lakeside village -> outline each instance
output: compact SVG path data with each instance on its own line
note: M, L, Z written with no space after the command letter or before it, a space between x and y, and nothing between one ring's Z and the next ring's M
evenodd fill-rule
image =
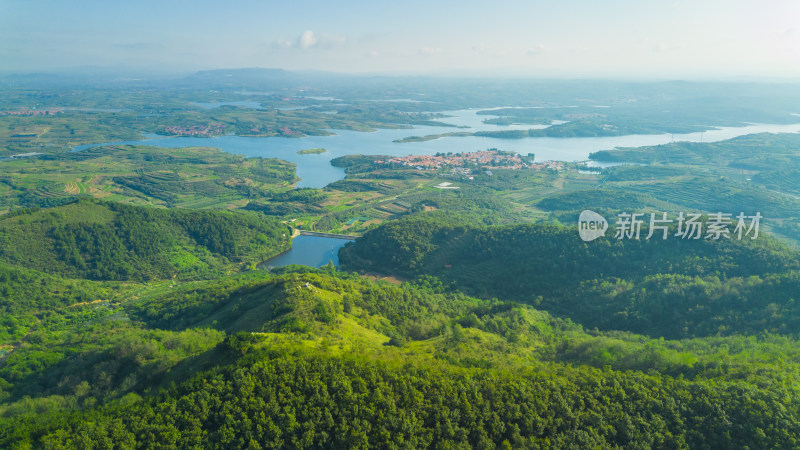
M212 124L210 125L198 125L186 127L178 126L167 126L165 129L166 134L172 135L183 136L211 137L224 134L224 125L220 124Z
M493 170L515 170L526 169L543 170L547 169L559 171L567 169L567 163L560 161L547 161L535 163L533 154L523 156L517 153L502 151L495 149L491 149L483 151L456 153L438 153L434 155L411 155L374 161L379 165L402 166L419 170L435 170L450 169L450 173L454 175L466 175L470 180L477 169L491 176Z
M47 109L43 110L31 109L24 109L22 110L18 110L0 111L0 115L23 116L52 116L64 113L59 109Z

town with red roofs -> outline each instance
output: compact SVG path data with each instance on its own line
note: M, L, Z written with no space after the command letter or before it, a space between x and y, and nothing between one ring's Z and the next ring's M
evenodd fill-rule
M539 163L534 163L532 154L525 156L515 153L492 149L483 151L456 153L438 153L434 155L413 155L389 158L375 161L376 164L397 165L422 170L437 170L445 168L450 168L468 174L472 169L491 170L549 169L554 170L564 170L564 163L559 161L547 161Z

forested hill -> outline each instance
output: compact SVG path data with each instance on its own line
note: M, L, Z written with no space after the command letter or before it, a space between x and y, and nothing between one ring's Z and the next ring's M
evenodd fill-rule
M797 151L800 146L800 134L794 133L762 133L741 136L718 142L677 142L655 146L632 148L620 148L595 152L590 155L590 159L600 161L651 164L655 163L690 164L722 164L750 170L765 171L800 167L800 158Z
M434 218L416 218L383 225L340 251L340 259L345 269L407 276L434 275L453 287L478 296L511 299L539 306L558 315L571 318L589 327L632 331L653 336L684 337L769 332L795 335L800 329L800 294L800 259L797 253L766 237L755 240L683 240L679 239L623 240L606 237L588 243L581 241L575 228L552 225L520 225L484 228L445 223Z
M0 448L162 447L167 448L318 448L322 447L495 448L792 448L798 446L800 368L793 342L781 337L700 339L678 342L624 334L586 333L578 326L523 305L444 293L435 280L400 286L373 283L334 271L310 271L272 276L255 274L208 281L133 300L110 309L87 305L64 309L65 321L50 316L47 330L33 332L28 344L11 353L0 366Z
M177 276L184 278L200 278L212 276L237 264L255 264L290 247L290 229L276 220L253 213L233 213L221 211L200 211L170 210L129 206L123 204L85 199L56 208L23 210L0 217L0 261L64 277L103 280L142 280L171 278Z

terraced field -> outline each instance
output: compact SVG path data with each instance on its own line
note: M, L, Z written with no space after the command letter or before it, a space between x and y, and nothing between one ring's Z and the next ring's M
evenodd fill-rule
M644 183L627 186L631 191L643 193L673 204L706 212L727 212L734 213L745 212L750 214L760 211L765 217L782 218L796 216L800 208L800 200L789 196L769 191L754 185L744 185L723 181L714 181L695 179L686 179L680 182L664 182Z
M770 189L796 195L800 195L800 169L785 169L768 172L757 173L752 180Z
M0 208L12 204L23 206L43 206L51 204L54 200L86 195L131 203L196 208L244 206L248 199L262 197L276 191L291 189L296 181L293 164L277 160L248 159L209 148L171 149L136 146L108 146L84 151L0 161L0 181L7 189L0 190Z

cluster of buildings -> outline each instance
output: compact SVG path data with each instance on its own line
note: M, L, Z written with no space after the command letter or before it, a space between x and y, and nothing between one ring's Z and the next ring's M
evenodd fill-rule
M430 170L439 169L443 167L490 167L496 169L517 169L526 168L530 165L525 161L517 153L509 153L492 150L474 152L453 154L419 155L412 155L375 161L379 164L396 164L413 167L422 170L426 169Z
M544 162L532 164L529 165L529 168L540 170L546 169L559 171L566 170L566 165L564 161L544 161Z
M300 135L300 133L291 129L292 128L286 127L282 127L284 128L280 128L279 133L284 136L293 136Z
M376 164L399 165L414 168L420 170L436 170L444 168L451 168L453 173L468 175L475 169L483 169L489 173L493 170L517 170L525 168L563 170L565 167L563 162L555 161L550 161L539 163L532 163L532 157L526 158L514 153L495 150L486 150L474 152L453 154L419 155L404 156L375 161Z
M207 137L224 134L224 125L220 124L213 124L209 125L199 125L187 127L175 126L170 126L166 127L165 132L168 134L184 136L192 136Z
M25 116L51 116L60 114L64 111L57 109L48 109L44 110L30 109L26 109L24 110L0 111L0 115Z

